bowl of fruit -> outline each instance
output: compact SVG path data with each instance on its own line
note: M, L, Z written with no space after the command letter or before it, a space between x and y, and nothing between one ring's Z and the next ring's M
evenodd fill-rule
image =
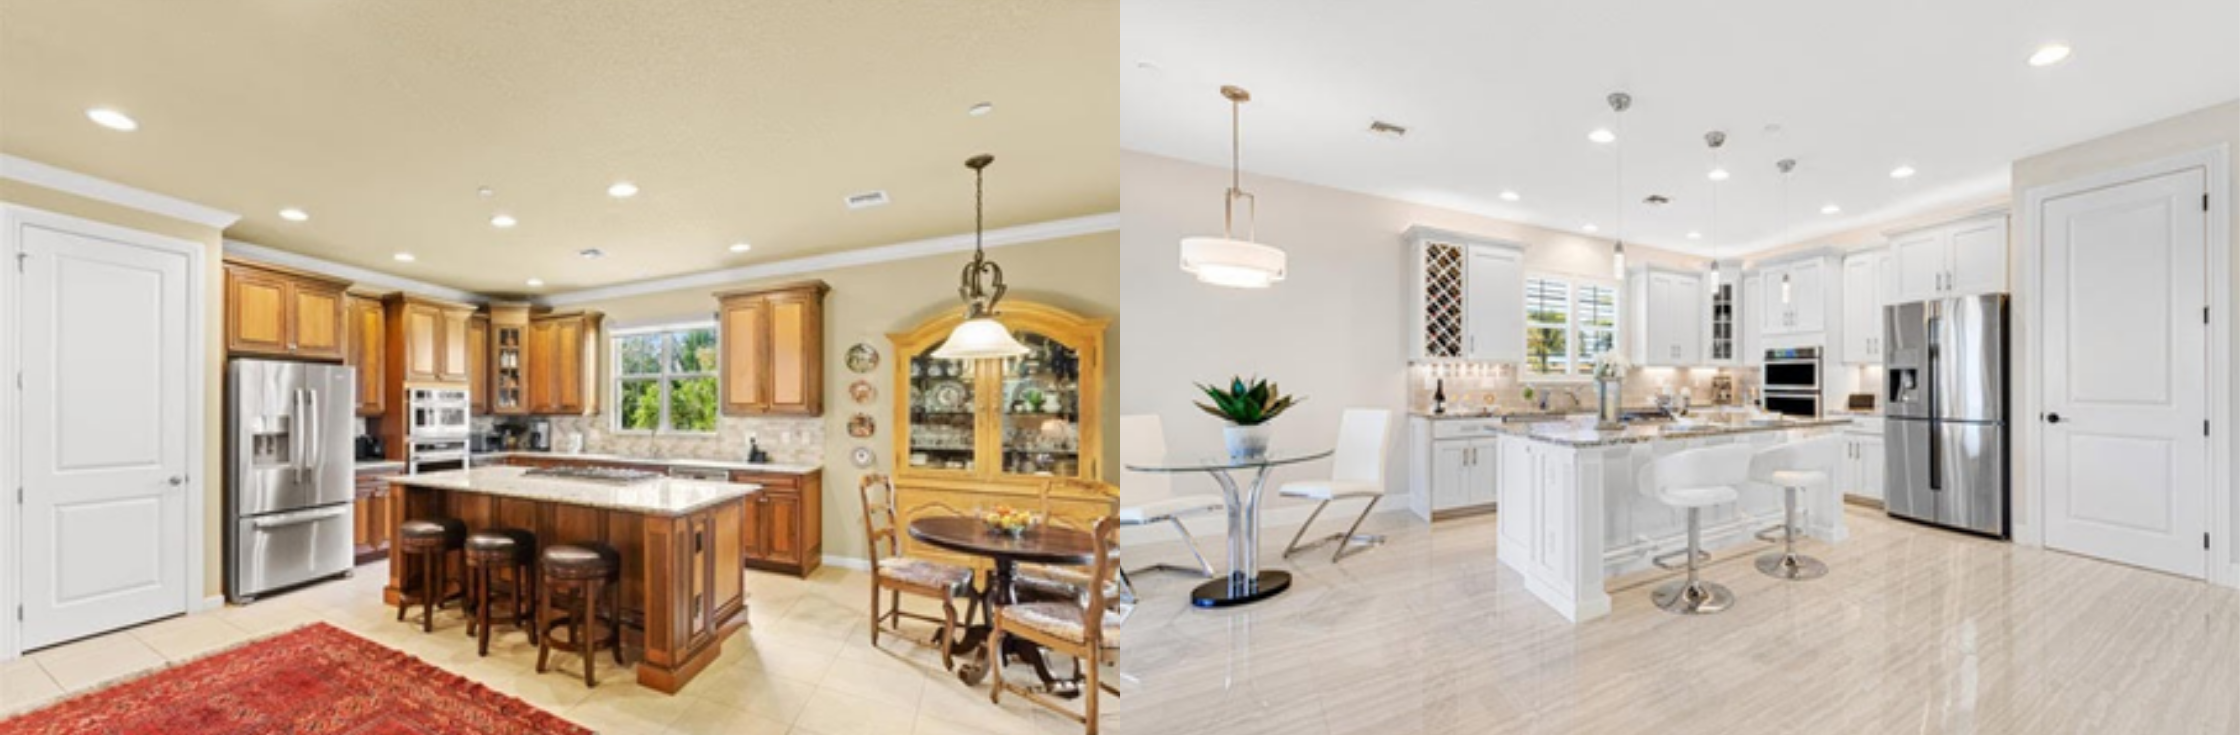
M982 513L981 520L992 533L1018 538L1037 524L1038 520L1034 514L1026 510L1012 508L1006 505L999 505Z

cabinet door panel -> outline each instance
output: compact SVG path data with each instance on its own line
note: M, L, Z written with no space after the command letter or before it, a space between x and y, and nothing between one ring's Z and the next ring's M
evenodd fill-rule
M528 359L523 379L527 386L526 392L529 409L532 413L544 413L556 411L555 393L556 355L556 326L553 322L539 322L530 325L527 351Z
M741 528L741 546L744 558L757 560L765 558L768 554L767 548L769 507L767 494L748 498L742 509Z
M1872 363L1880 360L1873 352L1872 345L1879 333L1874 324L1880 311L1880 300L1878 291L1879 259L1869 254L1858 254L1846 258L1843 265L1842 296L1844 311L1841 323L1843 328L1842 361L1849 363Z
M2006 291L2008 238L2005 218L2000 217L1965 223L1955 228L1950 234L1951 265L1947 283L1949 295L1977 295Z
M1469 357L1482 360L1513 361L1522 359L1524 350L1524 326L1523 263L1521 253L1503 248L1471 247L1468 256L1465 331L1465 347Z
M769 532L764 542L766 556L769 560L787 563L794 563L800 560L802 551L800 531L801 511L799 496L785 493L772 493L766 509L768 513L766 525Z
M769 358L770 406L773 411L805 413L822 397L813 394L813 389L821 385L821 380L811 380L810 367L821 344L811 333L814 304L795 299L774 299L770 305Z
M1470 480L1468 462L1470 446L1467 442L1447 441L1437 443L1434 455L1431 501L1431 509L1435 512L1465 505L1466 488Z
M489 368L490 346L490 323L485 319L472 319L468 324L466 344L466 363L472 413L478 415L489 414L491 402L489 390L491 385Z
M730 413L749 413L763 411L769 400L763 387L767 349L767 331L763 326L768 313L766 301L758 299L740 299L725 303L721 319L722 378L723 410Z
M1792 311L1795 293L1788 266L1765 269L1762 278L1757 321L1761 335L1787 334L1790 330L1789 322Z
M403 311L405 381L440 381L441 359L439 340L442 327L442 313L432 308L408 303Z
M361 416L377 416L385 413L386 354L387 342L385 309L380 301L353 297L348 300L349 321L349 352L346 362L356 369L357 414Z
M1750 367L1758 367L1763 365L1764 352L1760 311L1764 311L1763 276L1752 274L1742 280L1738 306L1740 310L1736 323L1741 331L1740 344L1740 359L1743 364Z
M1792 290L1791 298L1793 310L1791 329L1796 332L1819 332L1825 329L1827 289L1830 285L1822 259L1814 259L1796 263L1788 269L1791 276Z
M1943 275L1947 267L1948 249L1941 231L1928 231L1899 238L1891 244L1890 256L1894 261L1894 276L1895 302L1910 302L1938 297L1941 291Z
M469 378L470 326L471 316L465 312L442 312L441 317L442 331L438 341L440 359L437 368L437 379L447 382L466 382Z
M345 351L344 298L341 290L298 282L292 288L290 320L293 332L291 346L295 355L305 357L342 359Z
M229 268L226 279L228 351L274 354L287 354L289 326L287 322L290 284L287 280L256 271Z
M554 357L556 374L555 391L556 410L565 413L582 413L584 405L585 387L584 382L585 338L582 320L566 319L558 322L554 339L556 348Z

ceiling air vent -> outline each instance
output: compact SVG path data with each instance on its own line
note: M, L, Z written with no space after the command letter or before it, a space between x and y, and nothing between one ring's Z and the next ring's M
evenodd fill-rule
M1395 140L1402 138L1407 134L1408 130L1405 126L1395 124L1379 120L1373 120L1368 127L1368 132L1374 135Z
M849 209L856 210L871 208L888 204L891 200L883 189L849 195L843 200Z

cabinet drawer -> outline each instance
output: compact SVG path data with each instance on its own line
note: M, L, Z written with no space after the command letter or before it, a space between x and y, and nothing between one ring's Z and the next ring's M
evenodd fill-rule
M1486 418L1482 419L1452 419L1436 420L1432 422L1432 436L1436 440L1478 438L1499 436L1504 433L1501 427L1504 420L1497 418Z

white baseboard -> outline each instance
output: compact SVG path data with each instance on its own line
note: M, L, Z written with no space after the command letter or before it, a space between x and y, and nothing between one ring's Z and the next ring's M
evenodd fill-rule
M860 571L870 571L870 566L868 560L854 557L828 555L822 556L822 564Z
M208 596L201 599L195 608L188 611L189 614L204 612L223 608L226 604L223 594Z

